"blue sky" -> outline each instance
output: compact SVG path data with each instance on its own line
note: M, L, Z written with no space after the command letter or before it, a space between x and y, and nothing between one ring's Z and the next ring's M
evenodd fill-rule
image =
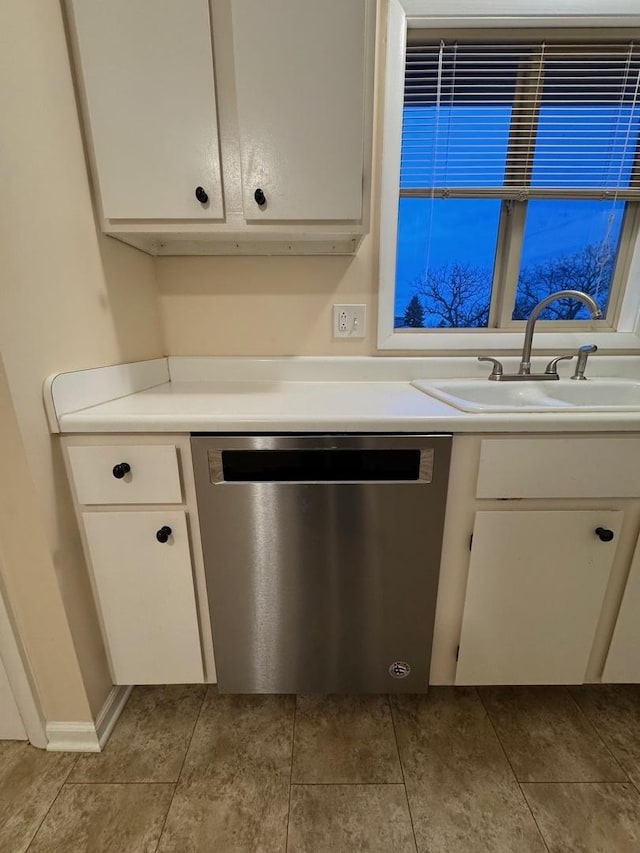
M413 283L428 265L434 269L446 264L461 263L493 269L501 201L490 199L425 199L403 198L400 204L396 291L396 314L401 314L413 293ZM531 264L578 252L588 245L602 242L609 228L609 217L613 216L610 237L613 244L617 244L622 218L623 202L537 200L529 203L522 263Z

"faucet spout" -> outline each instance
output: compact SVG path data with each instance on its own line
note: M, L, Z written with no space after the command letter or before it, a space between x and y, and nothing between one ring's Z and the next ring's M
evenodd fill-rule
M531 351L536 322L541 312L550 304L560 298L570 298L578 300L585 304L590 311L592 319L602 319L603 315L596 301L587 294L576 290L562 290L551 294L539 302L532 311L527 321L520 365L518 373L522 375L529 375L531 371Z

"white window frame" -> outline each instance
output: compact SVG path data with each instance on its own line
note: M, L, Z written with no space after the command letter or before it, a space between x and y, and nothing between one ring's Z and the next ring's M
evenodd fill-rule
M597 7L603 5L600 0L492 0L490 13L478 12L490 4L477 0L389 0L386 53L380 232L378 320L378 349L450 352L520 351L524 332L505 329L444 330L400 332L394 329L396 259L401 153L401 135L404 101L405 55L408 29L415 28L433 30L436 38L438 29L500 28L607 27L640 27L638 0L609 0L606 15L597 14ZM539 325L536 335L536 350L556 350L581 346L587 338L603 350L640 350L640 239L633 250L616 330L566 330L546 331L547 326Z

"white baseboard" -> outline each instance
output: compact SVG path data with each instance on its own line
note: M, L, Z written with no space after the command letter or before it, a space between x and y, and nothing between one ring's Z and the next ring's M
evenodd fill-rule
M46 724L46 733L48 740L47 751L77 752L100 752L101 748L97 735L95 725L91 723L75 722L52 722Z
M106 743L122 711L133 688L129 686L114 686L97 716L95 724L82 722L51 722L46 724L47 746L47 751L82 752L100 752Z

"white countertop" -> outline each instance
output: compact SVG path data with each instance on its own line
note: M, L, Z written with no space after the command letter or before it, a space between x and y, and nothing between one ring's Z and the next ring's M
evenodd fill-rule
M405 382L239 381L235 382L171 382L115 400L62 416L59 424L63 432L176 431L319 431L334 430L357 431L422 431L426 430L450 431L455 423L466 418L463 413L421 392Z
M373 358L369 359L288 359L257 360L245 359L164 359L57 375L45 383L45 399L53 431L66 433L127 432L341 432L525 432L640 431L640 412L464 413L410 385L417 371L432 377L472 370L468 359L432 360ZM621 369L637 369L637 357L628 357L635 365L624 364Z

